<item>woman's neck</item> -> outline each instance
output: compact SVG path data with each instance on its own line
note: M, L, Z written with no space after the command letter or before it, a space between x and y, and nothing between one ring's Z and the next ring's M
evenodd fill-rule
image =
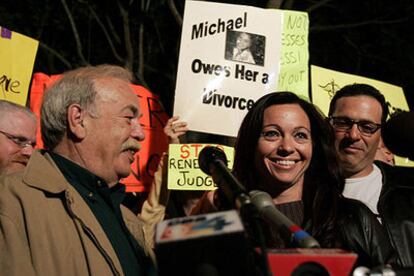
M280 204L292 202L296 201L300 201L302 198L303 184L303 180L302 180L285 189L281 189L277 190L273 189L270 193L272 197L275 204ZM278 186L280 187L280 183Z

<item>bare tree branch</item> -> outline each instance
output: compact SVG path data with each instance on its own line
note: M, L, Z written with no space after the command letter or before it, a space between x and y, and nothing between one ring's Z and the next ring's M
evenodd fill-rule
M273 8L280 9L281 6L283 2L283 0L269 0L267 3L266 8Z
M144 75L144 37L144 24L141 22L139 29L139 41L138 56L139 54L138 62L138 66L137 75L140 80L143 84L147 86Z
M149 11L149 7L150 7L151 0L147 0L144 11L147 12ZM142 8L144 6L143 4ZM144 0L143 2L145 2Z
M357 59L357 62L353 64L357 64L355 66L355 72L360 72L362 59L363 54L360 47L352 41L349 37L345 35L344 38L345 42L346 42L354 49L357 54L355 58Z
M118 53L112 41L112 39L103 23L98 16L92 7L88 4L88 7L90 12L95 19L97 23L103 32L106 38L112 52L115 58L120 62L124 61L123 60L123 59Z
M129 24L129 14L127 10L123 7L121 3L118 2L118 5L123 23L124 39L126 53L126 57L125 62L124 64L126 68L132 71L133 71L133 61L134 55L132 41L130 32L131 32Z
M153 22L154 26L155 32L157 39L159 42L160 49L163 54L166 52L163 42L161 38L162 36L160 32L159 27L156 21Z
M324 6L330 2L334 0L321 0L317 2L313 5L309 7L306 11L306 12L310 13L318 9L319 8Z
M317 32L330 31L342 29L349 29L354 28L371 25L385 25L392 24L401 23L408 20L410 17L408 16L406 17L397 19L389 20L385 20L375 19L358 22L352 23L333 25L315 26L310 28L310 32Z
M142 83L146 86L147 86L145 79L144 72L145 59L144 48L144 39L145 41L144 32L144 28L145 28L143 19L140 21L139 30L139 34L138 55L138 61L137 76ZM146 6L145 1L141 0L141 5L140 9L142 14L146 14L149 8L150 1L148 0L147 0L147 4Z
M44 43L40 41L39 42L39 46L49 52L59 60L69 69L73 68L72 67L71 63L54 49L50 47Z
M116 43L120 44L121 42L121 41L120 37L119 37L117 32L114 27L111 20L110 19L108 15L105 15L106 22L109 27L110 31L111 35L112 34L114 39Z
M292 10L294 9L294 6L295 0L284 0L286 1L282 1L281 9Z
M85 65L89 64L86 60L82 52L82 46L79 35L78 31L71 13L67 5L66 0L61 0L61 2L68 17L70 25L71 25L72 31L74 35L76 46L76 48L77 52L82 64Z
M182 26L183 20L182 16L181 16L176 7L174 0L167 0L167 3L170 10L175 20L179 26Z

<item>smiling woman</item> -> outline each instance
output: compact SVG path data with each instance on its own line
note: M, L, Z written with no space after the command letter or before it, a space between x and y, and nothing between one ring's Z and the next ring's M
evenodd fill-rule
M235 155L233 171L236 176L248 190L261 190L270 194L277 208L298 225L302 226L316 238L323 247L332 248L341 248L358 253L358 263L368 266L373 266L393 261L392 251L385 233L376 219L366 206L357 201L346 199L341 194L345 184L335 154L333 132L328 122L312 104L289 92L278 92L266 95L257 101L245 117L240 128L235 148ZM265 225L266 239L269 247L295 247L289 234Z
M304 174L309 166L312 155L312 142L310 122L304 110L297 104L283 104L270 106L264 111L263 128L257 144L257 149L255 157L256 168L263 180L270 183L275 182L275 185L271 185L266 189L273 195L277 195L274 202L282 203L301 199L301 194L304 178Z

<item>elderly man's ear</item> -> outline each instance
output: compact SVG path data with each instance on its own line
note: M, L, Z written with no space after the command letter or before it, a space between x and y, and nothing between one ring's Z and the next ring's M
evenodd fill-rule
M78 104L73 104L68 107L68 115L67 113L68 121L68 129L76 138L81 139L85 138L87 133L87 131L85 127L85 119L87 112Z

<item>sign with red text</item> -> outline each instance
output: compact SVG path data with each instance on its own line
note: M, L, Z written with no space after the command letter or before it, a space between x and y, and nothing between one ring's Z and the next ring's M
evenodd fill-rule
M25 106L26 104L29 88L34 62L38 46L38 41L28 37L12 31L0 26L0 99L2 99Z
M198 156L201 150L206 146L213 146L218 147L225 152L228 162L228 167L232 169L234 156L234 149L231 147L215 144L169 144L168 169L168 189L173 190L213 190L217 188L211 177L201 171L198 161Z
M159 101L158 97L145 88L141 86L130 84L137 96L139 103L142 116L140 120L142 126L145 134L145 140L141 142L141 150L135 156L135 160L132 165L132 171L130 175L121 182L127 185L126 192L138 192L147 191L151 185L153 177L158 165L162 153L166 151L168 147L168 142L163 130L167 120L168 116ZM54 75L50 76L42 73L35 73L33 76L30 101L30 107L39 118L41 105L44 92L54 81L60 78L60 75ZM40 119L39 124L37 138L39 148L43 147L40 130Z

